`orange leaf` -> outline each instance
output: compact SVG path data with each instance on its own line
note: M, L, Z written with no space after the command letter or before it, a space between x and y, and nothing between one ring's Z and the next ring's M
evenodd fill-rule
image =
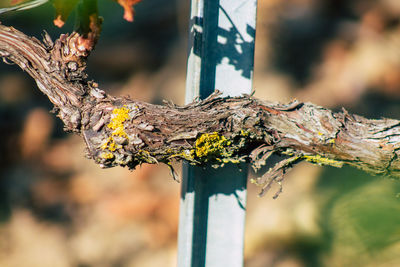
M66 23L64 22L61 15L58 15L53 21L54 25L60 28Z
M116 1L124 8L124 19L130 22L134 21L133 20L134 15L134 11L133 6L141 1L142 0L113 0Z

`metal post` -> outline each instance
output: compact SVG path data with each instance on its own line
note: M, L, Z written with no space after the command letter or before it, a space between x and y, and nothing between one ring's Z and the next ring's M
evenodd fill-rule
M247 166L228 166L220 169L194 167L184 163L183 174L178 241L178 266L183 267L208 266L206 267L221 266L238 267L243 265L243 255L247 173ZM252 87L256 14L257 0L191 0L191 10L188 64L187 71L186 102L190 103L196 97L203 99L212 93L216 89L222 92L224 96L234 96L251 93Z

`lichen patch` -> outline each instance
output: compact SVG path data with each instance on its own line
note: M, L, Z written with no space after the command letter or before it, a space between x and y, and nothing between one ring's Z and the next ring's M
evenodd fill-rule
M130 118L129 114L130 110L125 107L121 107L123 108L117 108L112 111L111 121L110 122L107 126L109 128L113 130L112 135L115 136L127 137L127 135L124 129L124 122Z
M315 163L319 165L324 165L336 167L340 168L343 166L344 162L339 161L332 159L320 156L321 155L303 155L302 158L307 161L313 163Z
M106 159L113 159L114 157L114 155L112 153L108 152L103 152L100 156L101 158Z
M106 126L110 129L113 130L110 137L108 137L108 138L104 144L100 147L103 150L108 150L112 152L122 147L121 145L116 143L114 137L126 138L127 140L128 136L126 132L125 133L124 124L125 122L130 119L129 113L131 110L125 106L120 108L115 108L112 112L110 123Z
M226 137L221 135L216 132L211 133L205 133L198 137L195 142L194 147L191 151L191 156L195 158L201 159L202 161L206 162L212 159L218 160L220 158L228 158L232 156L233 152L228 148L231 146L231 142Z

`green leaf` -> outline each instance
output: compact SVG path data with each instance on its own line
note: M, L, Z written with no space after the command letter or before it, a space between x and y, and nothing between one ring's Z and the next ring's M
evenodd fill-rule
M21 1L17 1L13 0L15 1L0 1L0 8L0 14L2 14L14 11L20 11L29 9L37 7L49 1L50 0L41 0Z
M75 31L77 31L85 35L90 32L96 31L100 31L101 20L99 19L98 14L97 0L81 0L77 6L77 12L75 24Z
M53 21L56 26L61 27L62 27L72 11L76 6L78 4L79 0L51 0L52 3L56 10L56 13L54 21Z

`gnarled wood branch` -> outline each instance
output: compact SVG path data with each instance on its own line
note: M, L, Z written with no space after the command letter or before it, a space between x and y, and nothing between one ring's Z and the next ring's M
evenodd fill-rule
M56 108L67 130L80 134L86 142L88 155L103 167L124 166L133 169L138 165L144 163L164 163L169 165L174 160L186 160L195 165L211 164L218 166L228 163L250 162L255 169L259 169L273 153L283 155L283 159L255 182L263 187L267 191L273 182L281 183L285 172L293 165L301 161L307 161L318 164L338 167L347 164L374 174L390 175L394 177L400 177L400 121L391 119L372 120L343 111L336 113L313 104L294 101L286 105L259 100L246 96L231 98L221 98L217 93L204 100L180 107L171 104L162 106L137 101L127 98L113 97L98 89L97 83L87 81L84 73L86 58L91 48L80 45L80 34L63 35L53 43L46 34L44 44L12 28L0 25L0 56L14 62L34 78L40 90L47 95Z

